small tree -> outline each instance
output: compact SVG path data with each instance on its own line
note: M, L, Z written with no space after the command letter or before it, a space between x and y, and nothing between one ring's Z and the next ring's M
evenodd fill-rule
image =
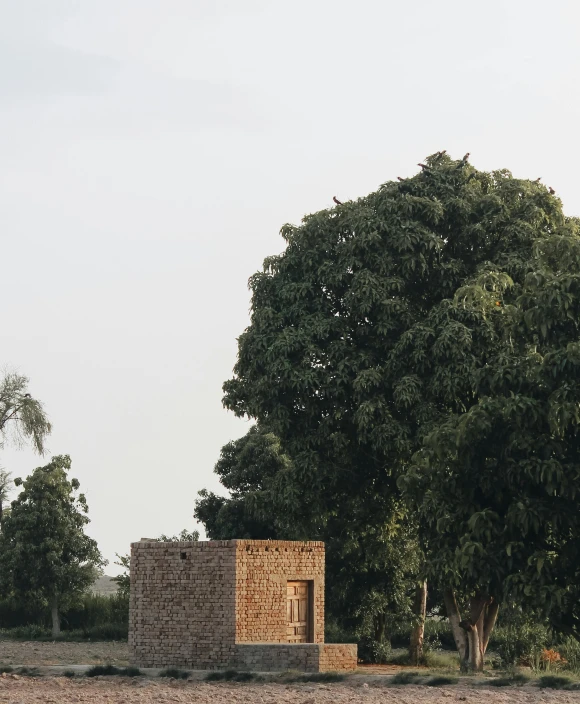
M30 442L37 453L41 455L45 453L45 440L52 430L41 402L33 398L28 391L28 378L9 371L0 382L0 448L10 441L20 445Z
M25 601L47 604L51 608L53 638L60 634L60 612L93 584L97 570L107 563L102 559L96 541L84 534L84 527L89 523L87 502L84 495L77 493L80 484L77 479L68 479L67 474L72 462L68 456L55 456L47 466L37 468L26 480L16 479L15 484L23 488L17 499L11 503L11 510L4 520L0 537L0 579L4 593L13 593Z

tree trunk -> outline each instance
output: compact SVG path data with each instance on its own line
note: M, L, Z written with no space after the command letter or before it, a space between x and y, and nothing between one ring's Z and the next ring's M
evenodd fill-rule
M444 601L448 617L457 649L460 657L460 662L461 670L464 671L468 669L468 651L469 653L467 634L460 624L462 623L454 592L450 587L444 591Z
M461 620L453 590L447 589L444 594L446 608L461 661L461 667L462 671L483 672L484 658L492 631L496 622L499 608L498 604L492 597L477 595L470 600L470 615L468 619Z
M482 643L483 649L484 655L488 646L489 640L497 619L499 608L498 601L492 600L491 604L488 605L484 622Z
M58 598L55 594L52 599L51 604L52 626L52 637L57 638L60 634L60 616L58 604Z
M384 614L380 613L375 616L375 640L380 643L384 642L385 628L385 618Z
M427 592L427 582L425 581L416 588L414 607L414 613L417 619L415 624L411 633L409 655L411 664L417 666L423 658L423 650L424 634L426 614Z

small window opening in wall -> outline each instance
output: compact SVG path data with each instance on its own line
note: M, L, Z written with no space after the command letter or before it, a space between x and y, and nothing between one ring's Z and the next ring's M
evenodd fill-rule
M181 560L185 560L187 558L187 554L185 552L181 552L180 555Z

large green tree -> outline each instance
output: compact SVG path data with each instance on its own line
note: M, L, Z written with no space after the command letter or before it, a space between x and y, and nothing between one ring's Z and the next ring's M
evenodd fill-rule
M14 593L20 600L49 605L52 617L52 632L55 637L60 633L60 612L90 587L98 571L105 564L94 540L85 534L84 529L89 522L87 502L84 495L78 492L79 480L67 478L71 463L69 456L55 456L47 466L36 468L26 480L16 479L15 484L22 487L22 491L11 505L11 510L4 520L0 537L0 585L5 594Z
M539 606L555 627L580 639L580 422L580 221L570 219L560 222L551 234L537 240L523 286L508 285L510 304L506 309L506 338L488 362L475 374L477 401L465 414L452 415L429 435L400 484L415 499L429 549L431 574L447 585L447 599L458 648L465 658L469 653L474 667L480 667L498 602L511 598L530 607ZM457 293L462 305L493 314L493 304L481 279ZM464 627L451 589L472 596Z
M478 172L467 159L454 160L442 152L428 158L413 178L387 183L367 197L307 216L300 226L285 225L281 232L288 245L281 255L266 259L263 270L251 278L252 301L251 324L240 337L234 377L224 385L226 407L266 424L280 439L284 451L292 457L293 487L303 487L310 509L327 524L362 514L369 527L382 515L381 525L392 524L402 503L397 479L405 473L430 433L450 419L465 414L478 400L477 374L495 359L511 322L510 312L530 270L533 247L567 226L560 201L539 182L513 178L510 171ZM466 300L476 292L482 305L466 305Z

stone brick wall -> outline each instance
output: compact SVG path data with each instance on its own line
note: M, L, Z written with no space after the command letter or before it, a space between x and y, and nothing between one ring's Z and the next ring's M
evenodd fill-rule
M258 672L274 672L290 670L296 670L305 672L352 671L356 670L357 664L357 644L326 644L322 643L314 644L255 644L247 643L236 645L236 652L235 661L231 664L236 668Z
M324 644L324 544L319 542L255 541L242 540L177 543L162 543L144 540L132 545L129 629L129 650L132 664L144 667L179 666L200 669L235 667L265 671L292 669L311 671L356 669L356 646ZM287 643L286 587L288 581L308 581L312 583L311 594L313 621L312 643Z
M313 627L312 642L321 644L324 640L324 577L325 563L324 542L270 541L254 541L238 540L236 547L236 643L252 642L287 643L286 585L288 581L313 581Z
M356 669L358 660L356 644L328 644L320 645L319 666L319 672L347 671Z
M129 622L129 648L132 660L144 667L158 667L180 664L210 669L228 661L234 654L235 630L235 552L230 540L192 543L136 543L132 545L131 568L131 588Z

